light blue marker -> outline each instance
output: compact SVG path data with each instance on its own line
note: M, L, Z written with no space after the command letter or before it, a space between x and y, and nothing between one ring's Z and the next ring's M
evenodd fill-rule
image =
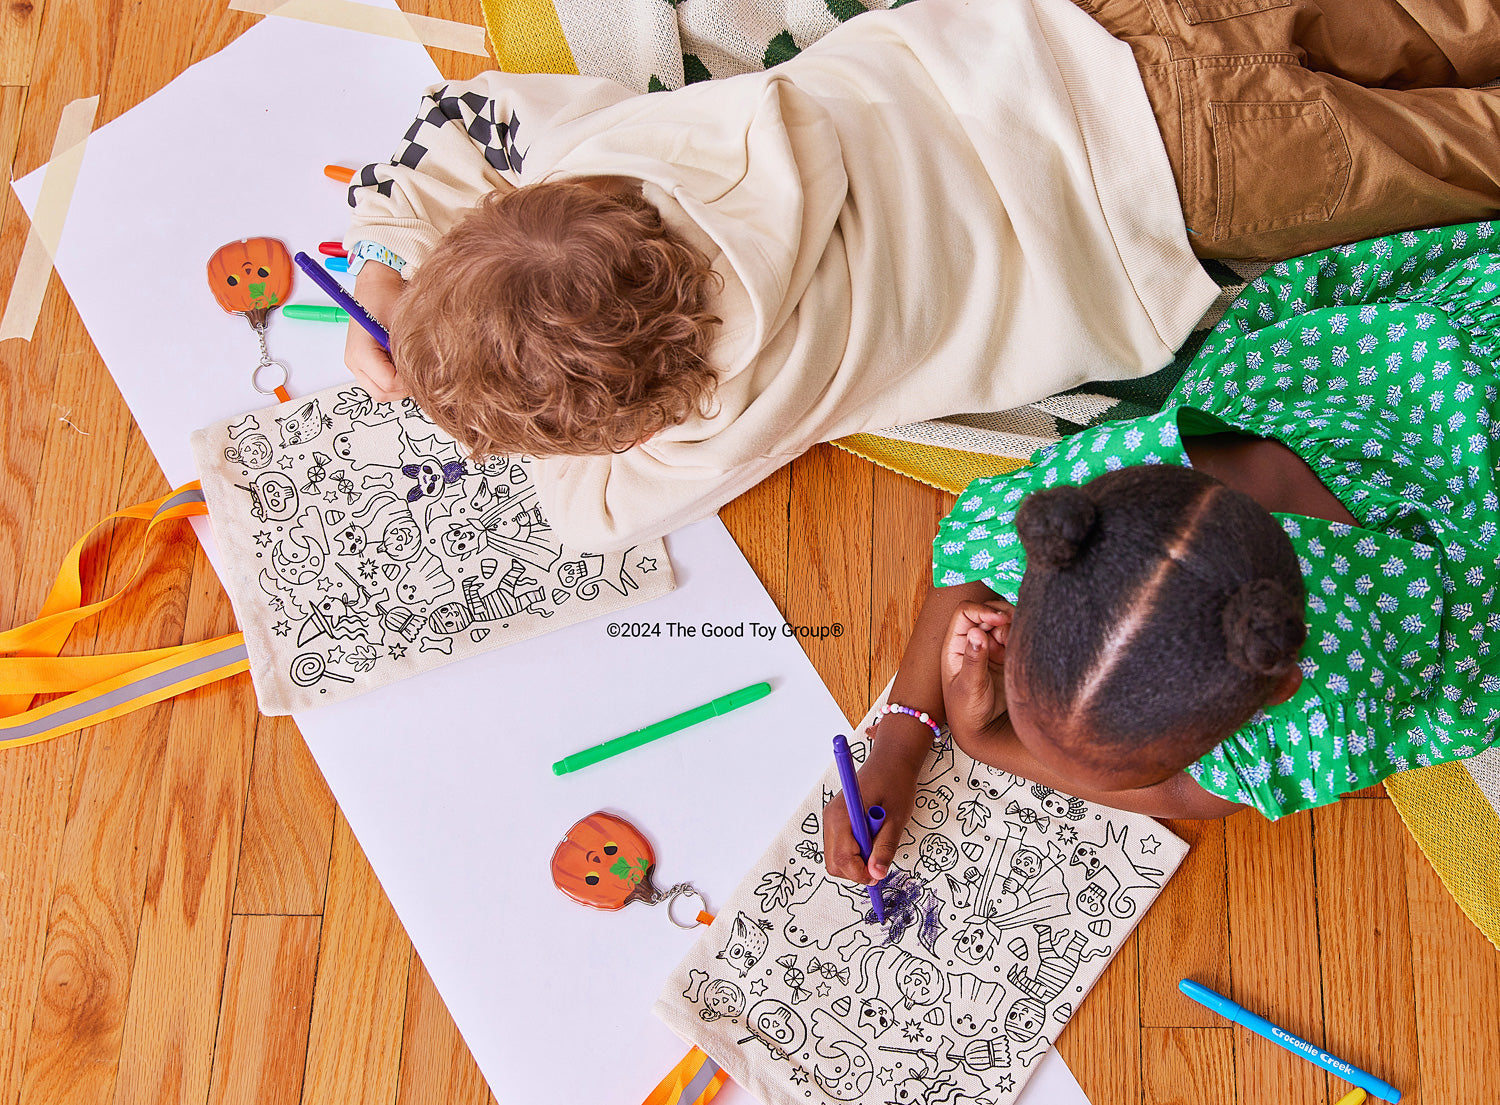
M1193 1000L1288 1050L1305 1058L1384 1101L1399 1103L1401 1092L1370 1074L1336 1057L1313 1044L1290 1033L1216 992L1190 979L1181 979L1178 984L1180 991Z

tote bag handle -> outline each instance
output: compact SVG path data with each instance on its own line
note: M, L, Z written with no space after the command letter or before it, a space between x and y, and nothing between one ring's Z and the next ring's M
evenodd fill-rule
M110 607L143 576L147 548L164 524L208 513L200 482L191 482L158 499L114 511L88 530L70 549L36 620L0 633L0 749L41 742L115 717L249 669L243 634L239 632L200 642L142 651L89 656L58 656L76 624ZM123 586L110 597L83 605L80 566L83 548L97 529L116 519L147 522L134 569ZM62 692L63 697L32 707L35 695Z

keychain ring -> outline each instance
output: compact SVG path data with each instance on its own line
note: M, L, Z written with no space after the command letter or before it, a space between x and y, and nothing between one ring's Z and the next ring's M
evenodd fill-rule
M700 923L695 916L690 923L683 923L674 915L673 910L677 902L683 898L694 898L701 904L700 912L706 910L708 904L706 898L698 891L690 886L685 887L670 895L666 904L666 912L669 919L674 925L682 929L691 929L697 927Z
M284 362L273 359L268 359L259 364L252 373L252 386L260 393L274 396L278 388L284 388L289 379L289 371L287 366ZM280 370L282 378L277 384L269 388L262 386L260 375L263 370L273 367Z

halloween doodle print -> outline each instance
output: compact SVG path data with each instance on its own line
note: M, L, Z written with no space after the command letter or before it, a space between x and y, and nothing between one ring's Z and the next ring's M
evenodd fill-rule
M411 402L379 404L358 386L337 387L203 430L193 438L216 535L238 569L226 578L251 654L252 671L264 712L281 713L342 698L445 662L663 594L675 585L661 541L609 554L566 549L547 524L533 476L535 461L521 456L471 460Z
M921 774L913 830L902 842L881 892L886 922L876 924L865 889L827 876L808 838L820 835L822 808L839 784L831 771L812 792L669 981L655 1010L680 1035L709 1052L736 1078L776 1105L1004 1105L1012 1101L1147 905L1184 856L1187 846L1146 817L1109 810L974 762L944 741L936 743ZM857 758L869 749L866 739L850 742Z

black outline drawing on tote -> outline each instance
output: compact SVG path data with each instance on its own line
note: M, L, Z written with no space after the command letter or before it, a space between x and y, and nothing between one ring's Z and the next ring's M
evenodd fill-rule
M453 640L462 635L477 643L497 629L544 624L564 602L591 603L607 593L628 599L641 589L641 575L657 570L657 554L629 549L604 555L563 549L541 511L528 457L500 457L471 461L411 403L377 404L361 388L351 387L326 404L317 396L297 402L266 431L254 414L223 427L213 444L227 464L236 466L242 506L255 526L258 586L280 619L271 627L289 649L278 662L296 687L326 689L387 664L429 665L414 658L432 650L453 656Z
M777 849L752 871L719 922L717 939L703 943L685 963L681 997L695 1013L694 1025L732 1024L698 1040L744 1049L747 1061L763 1070L766 1055L778 1066L765 1085L786 1085L780 1101L816 1105L868 1100L885 1105L1006 1105L1022 1087L1037 1056L1048 1048L1141 910L1131 891L1157 892L1164 872L1138 866L1124 853L1132 826L1144 836L1146 820L1097 807L972 762L952 748L937 743L921 777L928 824L903 840L884 889L887 923L876 924L864 888L828 877L817 867L807 840L820 834L824 783L797 812ZM1173 869L1186 849L1178 840L1155 829L1150 846L1163 852L1162 868ZM974 803L985 812L959 812Z

